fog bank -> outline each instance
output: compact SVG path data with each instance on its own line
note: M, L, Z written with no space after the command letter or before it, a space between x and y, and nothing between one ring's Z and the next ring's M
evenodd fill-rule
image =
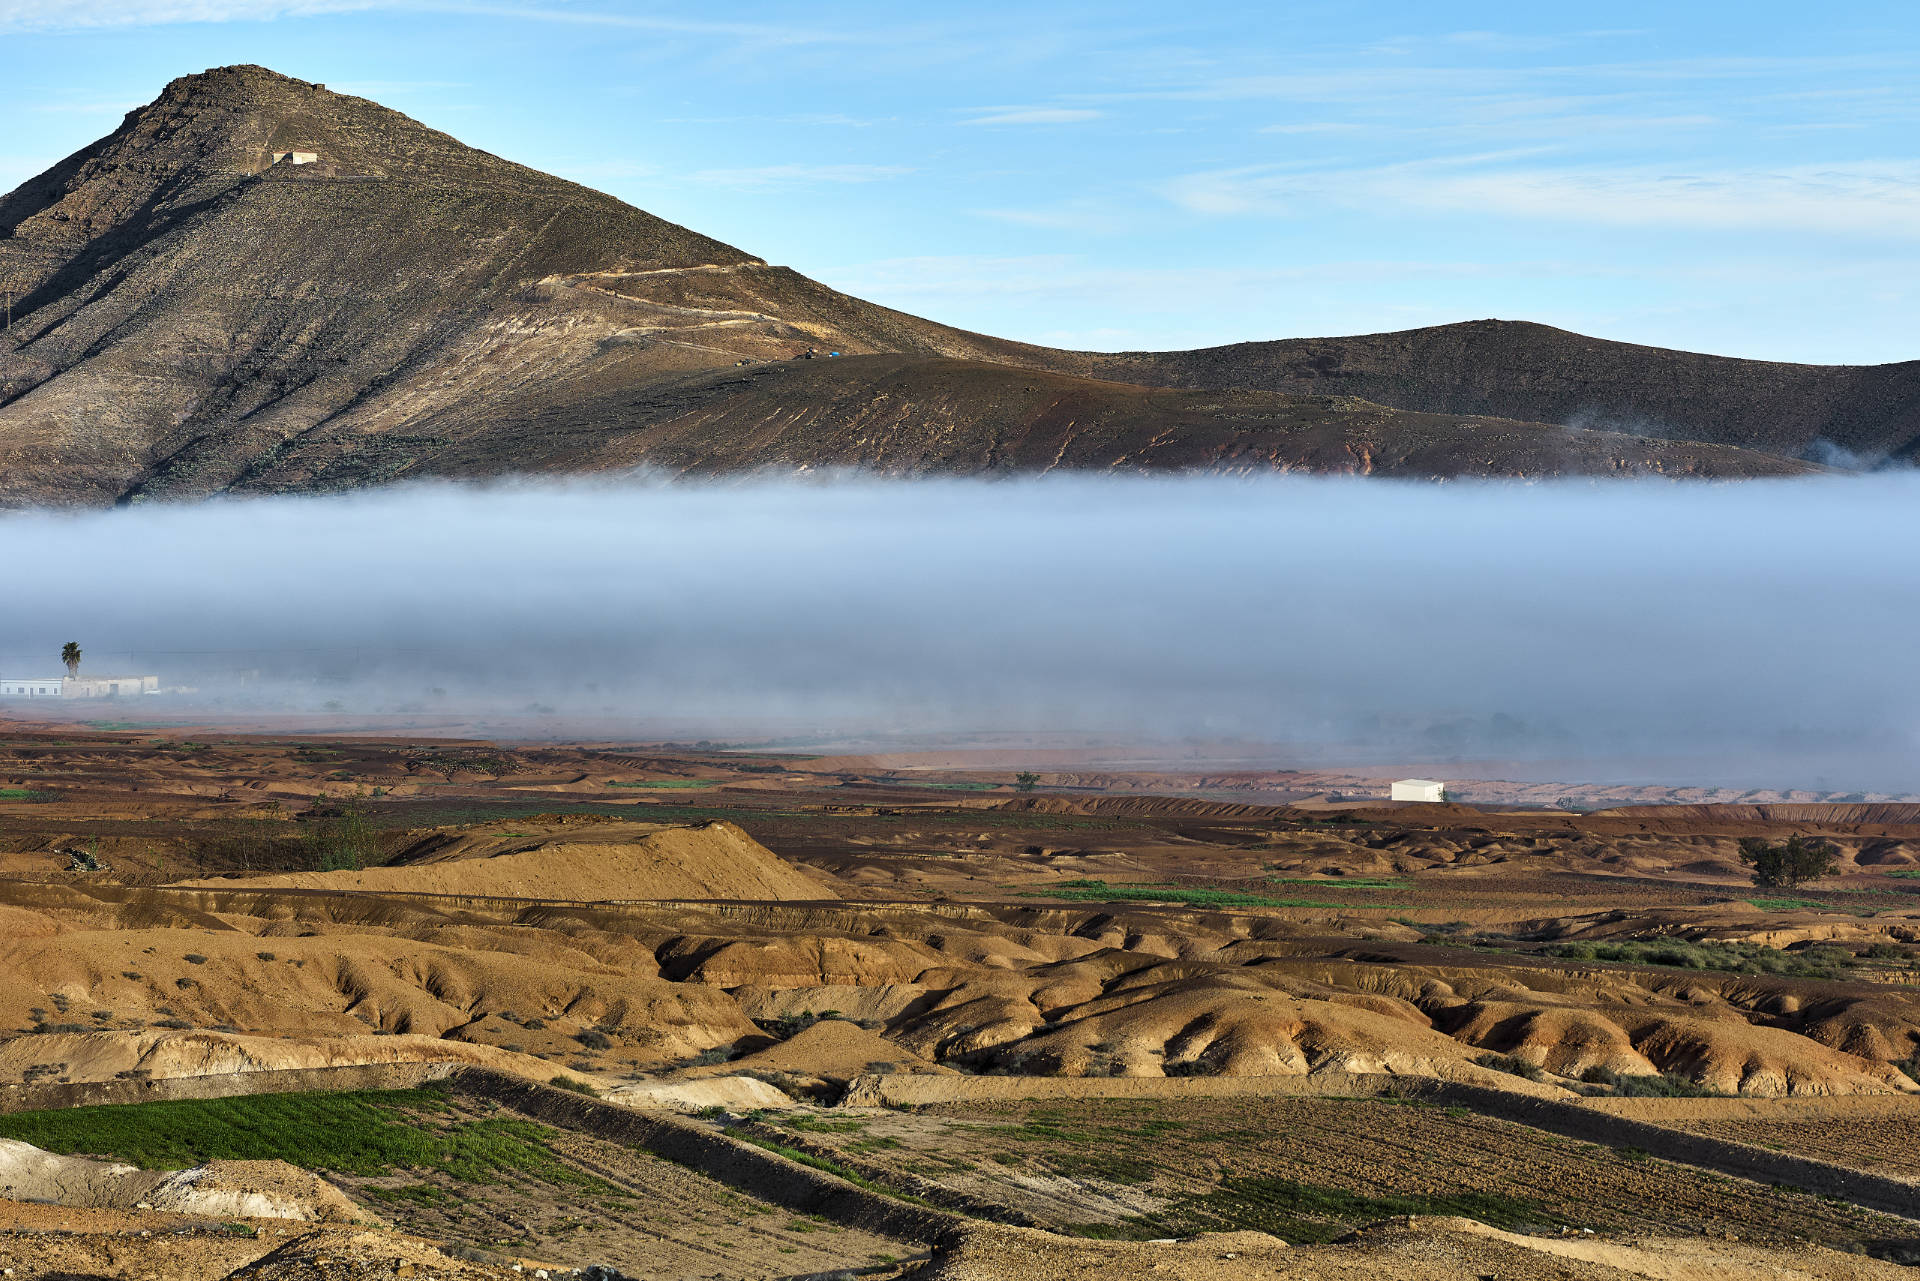
M349 494L0 517L8 580L0 597L0 675L57 674L60 644L79 640L95 673L132 666L196 688L198 706L521 711L714 726L714 734L1036 729L1293 744L1343 760L1645 755L1769 761L1750 784L1915 791L1920 579L1909 564L1920 530L1920 476L1903 474L1719 485L1642 482L1407 485L1335 478L1031 479L988 482L763 479L699 484L431 485Z

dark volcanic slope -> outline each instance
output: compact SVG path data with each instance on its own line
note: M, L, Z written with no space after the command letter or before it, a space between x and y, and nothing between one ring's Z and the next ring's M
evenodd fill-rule
M251 66L179 79L110 136L0 199L0 284L17 292L15 332L0 347L0 505L106 502L224 492L344 488L410 476L597 469L642 463L678 469L866 464L897 472L1126 467L1299 468L1417 475L1603 473L1739 476L1790 473L1799 465L1743 451L1473 418L1408 393L1397 410L1283 386L1229 393L1154 391L1137 382L1245 387L1257 378L1199 354L1142 359L1057 352L959 331L856 300L603 195L474 150L382 107ZM874 360L788 361L809 346ZM315 152L315 164L274 163L279 151Z
M1797 463L1721 446L1665 443L1632 436L1503 420L1393 411L1355 398L1157 389L968 360L872 354L831 360L790 360L620 387L595 394L564 383L444 425L451 442L425 470L456 475L487 475L509 437L524 470L566 472L639 466L676 471L708 471L769 465L857 467L886 474L979 474L1093 469L1328 472L1407 477L1462 476L1648 475L1731 477L1795 474ZM310 487L311 476L293 469L265 479L291 487Z
M1717 442L1799 457L1824 440L1867 458L1913 458L1920 447L1920 361L1877 366L1813 366L1728 358L1606 341L1535 324L1487 320L1384 334L1244 343L1185 352L1133 353L1091 357L1086 373L1164 386L1353 395L1392 407L1461 414L1481 414L1607 428L1676 439Z

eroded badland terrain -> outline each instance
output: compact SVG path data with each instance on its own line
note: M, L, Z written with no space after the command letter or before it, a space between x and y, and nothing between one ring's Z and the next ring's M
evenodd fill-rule
M494 1277L574 1270L596 1276L1894 1278L1920 1257L1920 805L1629 805L1593 812L1156 795L1137 778L925 768L875 758L782 756L626 745L550 746L11 721L0 725L0 1190L0 1256L15 1277ZM1737 841L1797 833L1834 845L1836 873L1790 892L1753 889Z

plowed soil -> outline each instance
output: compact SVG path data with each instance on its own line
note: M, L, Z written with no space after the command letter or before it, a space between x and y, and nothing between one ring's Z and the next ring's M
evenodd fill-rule
M768 1121L869 1170L920 1175L987 1202L1012 1206L1050 1229L1106 1237L1153 1239L1203 1231L1258 1230L1295 1242L1325 1240L1394 1213L1454 1214L1525 1232L1577 1229L1681 1235L1716 1233L1768 1241L1809 1240L1842 1247L1916 1236L1915 1224L1802 1194L1723 1177L1622 1150L1568 1140L1466 1111L1375 1100L1291 1099L1177 1100L928 1105L913 1111L827 1119L793 1115Z

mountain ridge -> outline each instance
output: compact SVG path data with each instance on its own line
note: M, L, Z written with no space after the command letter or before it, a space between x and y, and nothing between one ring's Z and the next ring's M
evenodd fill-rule
M181 77L107 136L0 198L0 284L16 295L14 330L0 346L0 505L73 505L354 487L413 477L648 468L683 471L858 465L908 475L1075 469L1309 470L1391 475L1792 475L1812 469L1782 446L1762 453L1725 440L1669 441L1649 433L1585 431L1541 420L1476 367L1433 391L1447 370L1395 372L1391 343L1316 339L1183 353L1066 352L969 332L863 301L594 191L475 149L370 101L246 65ZM1444 363L1446 344L1424 343L1422 360Z

